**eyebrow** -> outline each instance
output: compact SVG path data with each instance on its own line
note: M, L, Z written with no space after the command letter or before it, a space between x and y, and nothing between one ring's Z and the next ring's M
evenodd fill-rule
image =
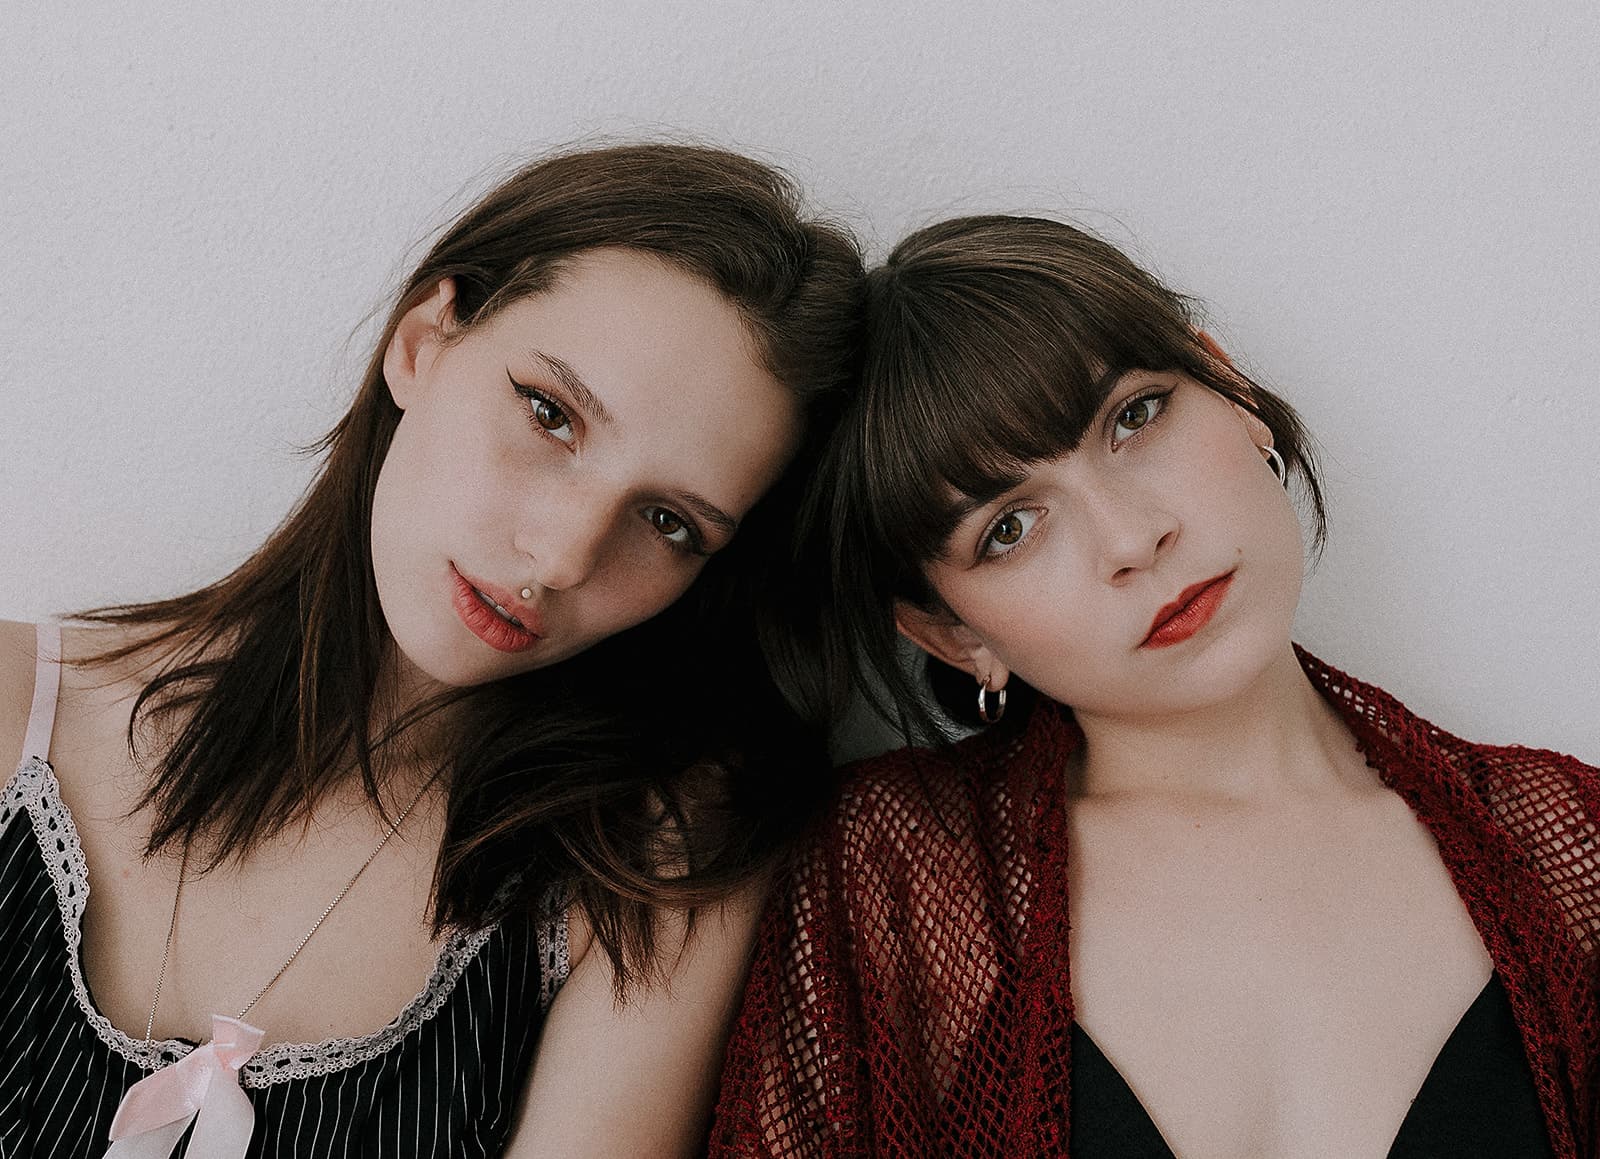
M1101 408L1103 408L1124 378L1140 370L1140 367L1120 367L1114 366L1105 370L1096 381L1094 390L1101 395Z
M530 347L528 351L529 356L544 365L549 372L568 392L577 406L589 416L604 425L613 422L612 417L599 399L570 365L562 359Z
M740 522L698 494L691 492L678 492L677 496L687 506L691 507L702 519L718 528L727 536L731 538L737 531Z
M945 538L952 536L975 512L1002 497L1008 491L1003 491L997 495L984 500L964 494L950 509L948 519L950 529Z

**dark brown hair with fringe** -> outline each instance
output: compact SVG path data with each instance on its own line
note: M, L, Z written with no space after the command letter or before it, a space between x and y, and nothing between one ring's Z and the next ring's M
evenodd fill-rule
M939 556L967 504L984 504L1024 481L1031 465L1067 454L1077 447L1119 374L1134 369L1181 372L1256 415L1270 428L1289 471L1301 478L1316 549L1326 537L1325 508L1309 436L1290 405L1243 374L1201 330L1191 301L1166 287L1113 246L1071 225L1042 218L993 215L950 219L910 234L868 278L868 338L863 384L829 448L800 525L808 570L821 597L801 630L786 640L784 673L803 712L813 720L837 720L847 704L842 690L853 687L911 743L947 735L926 694L960 724L977 725L972 678L919 653L908 667L892 616L897 598L931 609L940 605L924 569ZM1033 692L1013 676L1005 727L1020 727Z
M146 853L198 841L208 868L245 854L261 839L306 816L334 785L356 776L379 811L386 768L422 718L446 722L447 828L435 871L434 926L481 926L536 907L547 889L583 909L616 970L618 989L653 972L656 906L699 906L722 896L774 858L828 783L822 736L798 722L777 691L760 651L759 600L791 580L786 552L798 498L858 374L864 272L857 242L844 230L806 215L796 187L777 169L735 153L693 145L645 143L561 153L536 160L494 188L448 228L405 282L367 365L353 407L319 445L326 462L296 509L256 553L223 580L178 598L92 610L83 619L135 628L138 642L96 658L163 657L138 697L128 737L161 736L146 800L155 818ZM383 379L382 357L401 317L446 277L455 279L457 320L465 331L551 284L566 259L595 247L626 247L655 254L714 285L742 314L768 369L801 400L809 431L787 473L746 518L735 542L710 559L688 593L665 612L557 665L422 704L373 734L389 638L372 577L370 518L376 478L400 416Z

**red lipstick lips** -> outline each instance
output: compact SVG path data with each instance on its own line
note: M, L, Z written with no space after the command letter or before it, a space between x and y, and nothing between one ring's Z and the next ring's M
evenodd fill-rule
M1221 575L1186 588L1177 599L1163 607L1157 614L1145 639L1140 646L1144 648L1168 647L1188 639L1197 633L1209 622L1224 598L1233 578L1233 571Z
M451 564L450 569L453 582L453 607L465 626L487 645L501 652L518 653L533 648L540 639L540 622L534 609L518 602L510 595L480 581L467 579Z

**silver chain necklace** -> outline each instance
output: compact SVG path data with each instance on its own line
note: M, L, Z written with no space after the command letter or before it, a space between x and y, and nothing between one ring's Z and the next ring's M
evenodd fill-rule
M383 849L437 778L436 773L425 782L405 808L395 818L372 852L327 905L276 972L235 1017L241 1021L282 977L327 918L344 898ZM181 897L189 858L190 844L186 841L183 849L178 882L161 963L148 1017L145 1038L146 1043L151 1041L154 1022L176 934Z

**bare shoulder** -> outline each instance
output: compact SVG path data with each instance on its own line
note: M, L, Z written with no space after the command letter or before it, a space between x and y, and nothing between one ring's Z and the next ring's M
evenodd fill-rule
M533 1071L506 1155L515 1157L560 1156L566 1159L703 1155L703 1140L727 1034L742 988L764 884L754 880L720 903L700 909L691 927L683 912L662 911L657 977L632 985L625 1003L617 1003L610 960L576 909L569 927L574 957L569 977L547 1012Z
M662 907L656 911L656 946L654 966L633 990L647 993L658 984L671 989L675 975L682 969L692 969L693 960L730 953L736 956L746 955L771 885L766 875L756 875L719 900L696 908L691 919L689 910ZM579 974L604 974L610 989L612 965L606 951L598 946L592 923L582 905L572 905L563 916L567 945L567 965L569 977Z
M0 766L7 776L23 755L21 751L32 701L36 663L36 629L34 624L0 620Z
M60 719L64 715L127 705L147 677L153 657L148 651L111 663L88 662L138 641L137 631L115 625L64 625L62 631L63 666L57 740L60 736ZM36 624L0 620L0 760L6 773L19 762L33 699L37 662L37 628ZM125 715L115 727L119 736L126 723Z

